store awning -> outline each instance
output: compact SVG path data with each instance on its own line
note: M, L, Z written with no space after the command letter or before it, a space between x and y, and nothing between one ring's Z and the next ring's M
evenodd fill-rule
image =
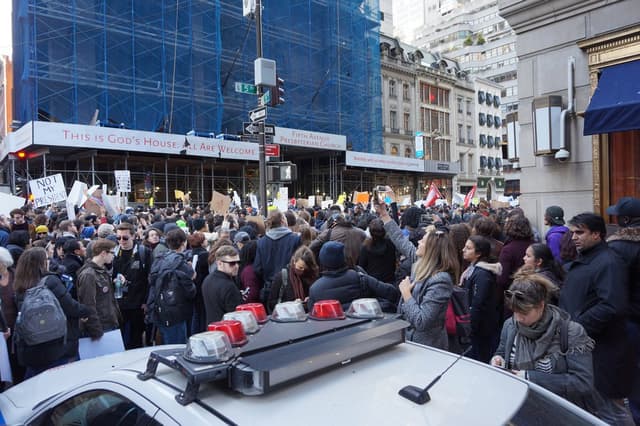
M630 62L603 68L598 84L584 117L584 135L589 135L640 129L640 60Z

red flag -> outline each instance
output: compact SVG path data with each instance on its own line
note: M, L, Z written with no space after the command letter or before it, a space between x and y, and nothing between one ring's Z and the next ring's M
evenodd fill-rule
M438 189L432 181L425 204L425 207L429 207L433 206L438 198L444 198Z
M468 208L471 203L471 201L475 195L477 187L477 185L474 185L470 191L469 191L465 197L464 202L464 208Z

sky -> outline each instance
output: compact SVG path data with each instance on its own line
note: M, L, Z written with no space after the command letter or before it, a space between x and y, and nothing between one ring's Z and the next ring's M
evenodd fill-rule
M11 0L0 0L0 55L10 55L11 53Z

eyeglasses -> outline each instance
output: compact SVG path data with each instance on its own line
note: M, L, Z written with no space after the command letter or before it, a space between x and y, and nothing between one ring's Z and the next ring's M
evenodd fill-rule
M120 240L127 241L131 238L127 236L116 236L117 240Z
M239 260L233 261L219 260L222 262L230 265L231 266L235 266L240 264L240 262Z
M514 298L521 301L525 299L525 293L519 290L505 290L504 293L505 298L509 299L513 299Z

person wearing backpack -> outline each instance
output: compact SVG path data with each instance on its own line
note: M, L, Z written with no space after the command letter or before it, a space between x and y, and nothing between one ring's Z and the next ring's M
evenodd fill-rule
M105 332L118 329L120 324L120 314L114 294L114 287L110 273L104 265L112 264L114 257L115 242L104 238L99 238L92 243L92 257L78 270L77 275L78 298L80 302L92 307L95 311L89 317L88 321L81 323L81 330L82 334L89 337L93 340L99 340Z
M164 344L185 344L187 337L187 321L192 317L193 309L193 300L196 295L196 287L193 280L196 276L195 272L185 259L184 254L187 244L187 236L181 229L175 228L166 233L166 241L169 250L158 257L153 263L149 278L150 287L147 302L147 308L148 320L157 326Z
M267 306L268 311L272 312L276 304L289 301L293 301L298 299L306 303L311 285L316 281L319 276L319 268L314 255L310 248L301 245L294 253L288 266L282 269L280 273L275 276L273 283L272 290Z
M26 367L25 379L36 375L49 368L67 363L78 359L79 320L89 317L92 313L91 308L74 300L61 280L57 275L48 273L48 261L45 248L35 247L24 251L17 264L14 282L18 312L14 334L14 342L20 364Z
M549 303L551 296L558 291L557 287L544 277L532 271L521 271L516 274L510 288L504 292L505 303L513 312L513 316L505 321L502 330L499 345L489 364L509 371L551 391L586 410L598 415L598 399L593 396L597 394L594 387L594 378L592 354L595 344L580 324L572 320L567 312Z

